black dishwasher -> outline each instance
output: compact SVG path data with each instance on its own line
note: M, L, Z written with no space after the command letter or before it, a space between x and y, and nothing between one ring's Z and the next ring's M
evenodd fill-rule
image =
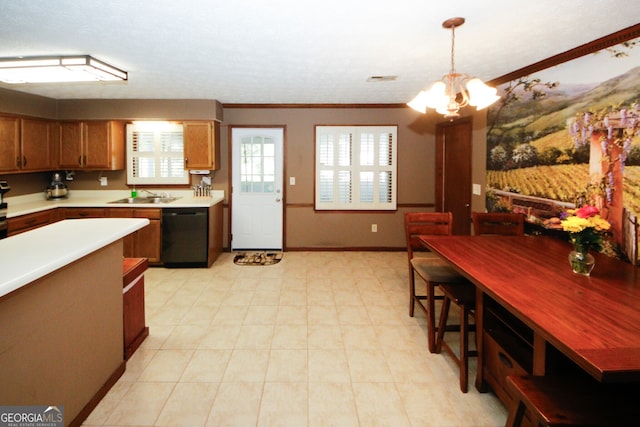
M207 266L208 244L208 208L164 208L162 216L162 260L164 265L168 267L196 267Z

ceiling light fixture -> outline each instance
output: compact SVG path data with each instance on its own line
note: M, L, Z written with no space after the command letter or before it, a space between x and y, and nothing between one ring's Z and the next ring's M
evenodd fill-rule
M454 64L455 28L464 24L465 18L457 17L444 21L442 25L444 28L451 29L451 68L449 74L444 75L441 81L436 82L427 90L423 90L412 100L407 105L419 112L426 113L428 107L434 109L445 117L452 120L459 117L459 109L469 105L474 106L480 110L492 104L501 97L496 94L497 90L486 85L479 78L471 78L468 74L456 73Z
M103 81L125 81L129 78L127 72L121 70L96 59L88 55L80 55L78 56L53 56L31 57L0 58L0 81L12 84L39 83L78 82Z

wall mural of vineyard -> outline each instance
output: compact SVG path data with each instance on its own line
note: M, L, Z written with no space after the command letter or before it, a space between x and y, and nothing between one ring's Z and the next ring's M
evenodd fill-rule
M640 107L640 39L635 39L508 82L498 88L502 99L489 109L487 120L487 208L491 211L510 210L527 214L529 220L545 226L552 224L563 209L597 202L612 224L614 237L623 255L638 264L638 219L640 211Z

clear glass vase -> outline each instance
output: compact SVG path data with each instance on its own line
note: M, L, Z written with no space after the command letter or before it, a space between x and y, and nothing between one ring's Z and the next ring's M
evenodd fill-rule
M590 254L588 250L577 246L570 252L568 259L574 273L579 274L586 276L589 276L595 265L595 261L594 257Z

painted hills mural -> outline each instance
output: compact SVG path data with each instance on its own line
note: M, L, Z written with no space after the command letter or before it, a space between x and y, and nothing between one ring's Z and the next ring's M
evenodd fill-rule
M640 99L640 47L636 47L640 38L503 84L499 89L502 99L488 110L487 125L487 206L489 210L512 210L525 212L531 222L544 223L545 219L556 216L566 208L583 204L597 194L604 198L604 203L613 206L612 194L620 198L620 219L610 218L617 223L618 242L632 261L637 261L637 218L640 214L640 137L634 136L625 142L620 138L620 157L615 161L595 143L583 143L570 131L576 118L610 116L627 127L632 123L635 130L639 129ZM611 170L620 168L620 184L615 184ZM609 170L598 170L600 162L609 161Z

